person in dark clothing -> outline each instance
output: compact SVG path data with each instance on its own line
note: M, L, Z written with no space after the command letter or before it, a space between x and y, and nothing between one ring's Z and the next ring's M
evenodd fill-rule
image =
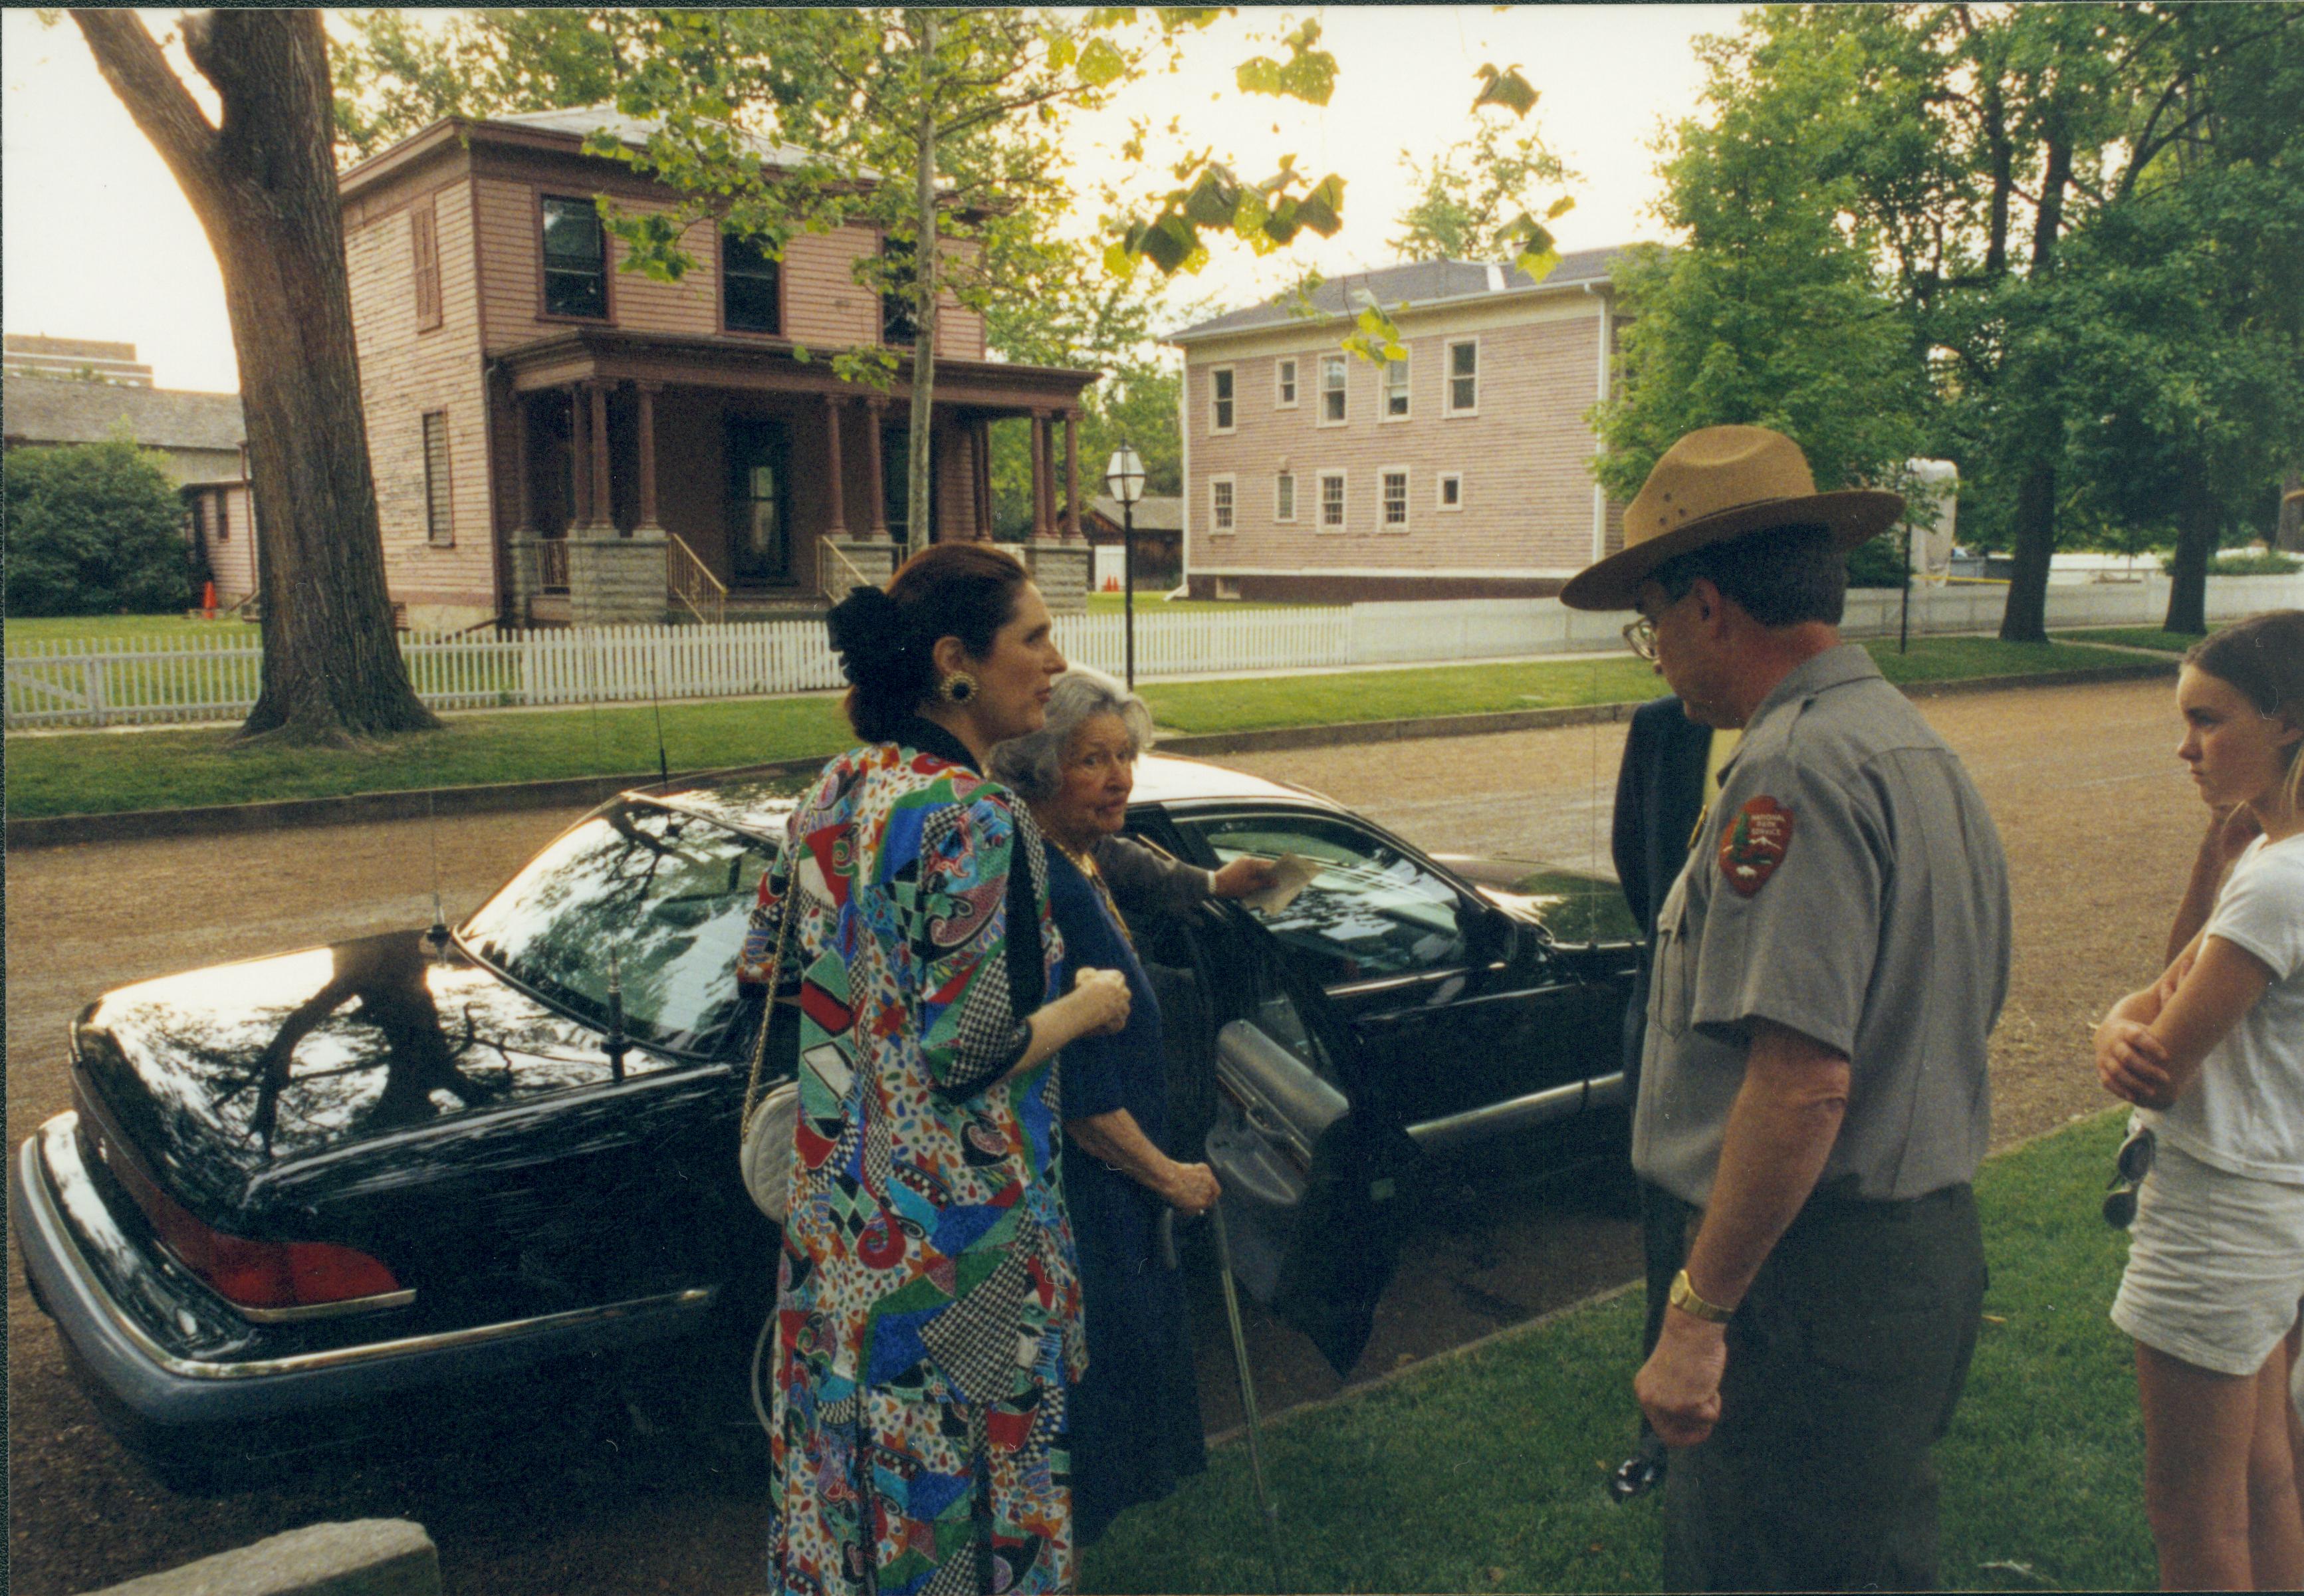
M1163 1263L1156 1238L1163 1209L1196 1216L1216 1202L1220 1188L1207 1164L1170 1156L1167 1065L1160 1009L1116 901L1176 913L1211 896L1237 896L1270 879L1267 862L1241 862L1221 872L1202 871L1120 838L1138 751L1150 738L1150 718L1141 701L1100 673L1074 669L1056 683L1043 729L995 750L992 767L1027 802L1049 841L1050 910L1070 960L1123 972L1132 998L1128 1023L1115 1034L1075 1040L1059 1064L1066 1148L1064 1193L1080 1257L1089 1367L1067 1398L1074 1532L1080 1545L1091 1544L1125 1507L1168 1496L1183 1477L1206 1467L1182 1276Z
M1641 706L1631 717L1616 787L1612 832L1612 858L1629 907L1642 933L1642 954L1624 1016L1623 1070L1627 1099L1636 1100L1645 1038L1652 951L1658 909L1686 860L1690 837L1702 811L1712 740L1724 734L1688 719L1678 696L1668 694ZM1638 1181L1646 1294L1642 1357L1656 1346L1673 1278L1682 1265L1689 1206L1661 1187L1644 1180ZM1663 1481L1668 1452L1642 1413L1635 1451L1610 1474L1609 1494L1619 1502L1641 1496Z

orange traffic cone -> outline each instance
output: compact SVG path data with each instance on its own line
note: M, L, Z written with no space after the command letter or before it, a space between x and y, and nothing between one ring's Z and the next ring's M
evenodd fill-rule
M216 596L215 585L211 579L204 582L204 589L202 607L204 618L213 621L216 617Z

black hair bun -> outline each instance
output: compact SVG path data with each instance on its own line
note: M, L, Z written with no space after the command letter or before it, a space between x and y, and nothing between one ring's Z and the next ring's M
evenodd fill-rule
M919 648L899 605L879 588L858 585L826 615L830 647L840 656L843 675L853 685L902 687L919 673Z

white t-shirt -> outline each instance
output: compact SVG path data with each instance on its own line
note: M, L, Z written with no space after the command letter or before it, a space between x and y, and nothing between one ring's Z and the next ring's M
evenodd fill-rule
M2235 863L2204 930L2207 937L2220 937L2265 963L2274 977L2257 1002L2207 1056L2195 1082L2172 1109L2144 1116L2160 1136L2202 1161L2231 1173L2282 1183L2304 1184L2304 833L2271 844L2257 837Z

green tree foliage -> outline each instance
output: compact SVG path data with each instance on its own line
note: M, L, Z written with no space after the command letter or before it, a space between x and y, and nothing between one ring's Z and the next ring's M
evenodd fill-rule
M1919 443L1927 399L1910 314L1876 283L1876 232L1856 216L1853 179L1825 176L1868 132L1857 115L1855 52L1842 47L1774 64L1766 93L1751 92L1753 67L1741 41L1705 40L1708 116L1681 124L1660 213L1686 240L1674 250L1645 245L1625 252L1614 271L1620 301L1632 318L1622 333L1622 381L1593 416L1605 446L1595 470L1612 497L1630 501L1663 451L1686 431L1718 424L1760 424L1785 432L1802 446L1821 490L1894 481Z
M182 609L190 602L191 561L183 505L158 456L140 449L123 434L99 444L19 449L8 453L0 485L4 490L6 611L10 616L160 613Z
M1573 177L1533 127L1518 132L1498 117L1479 115L1476 132L1423 164L1403 149L1400 160L1417 184L1417 198L1397 216L1388 247L1404 260L1501 261L1519 255L1532 238L1529 229L1542 189L1555 190ZM1546 220L1555 219L1571 207L1572 200L1554 197L1546 207ZM1538 254L1552 248L1548 230Z
M443 118L552 109L605 103L614 98L619 82L656 47L656 31L644 13L628 9L496 10L449 13L431 26L409 11L394 9L340 13L346 36L332 40L335 126L341 153L362 159Z
M2192 524L2203 528L2228 513L2207 505L2269 467L2216 443L2250 429L2209 427L2206 413L2249 414L2262 381L2252 374L2210 375L2205 352L2239 335L2293 361L2292 321L2271 310L2304 297L2279 282L2266 212L2293 218L2298 139L2292 55L2304 13L2269 5L2091 4L1983 8L1957 4L1775 6L1752 13L1737 37L1711 45L1708 97L1717 126L1693 120L1680 131L1671 207L1697 210L1709 156L1725 176L1783 163L1783 216L1850 274L1837 287L1784 248L1769 250L1775 268L1804 269L1825 321L1794 319L1809 344L1835 325L1846 336L1828 362L1808 364L1812 382L1842 373L1851 414L1869 406L1876 381L1907 391L1862 348L1861 325L1880 329L1879 349L1924 384L1919 401L1876 412L1919 430L1919 445L1961 465L1963 539L2017 553L2003 637L2027 641L2044 636L2045 584L2061 523L2096 527L2167 488L2187 454L2198 456ZM1626 428L1678 373L1766 365L1765 387L1790 392L1800 384L1774 371L1786 339L1769 316L1715 318L1722 336L1691 364L1689 340L1634 327L1618 425ZM1706 238L1687 219L1690 277L1730 280L1760 240ZM2116 483L2149 432L2157 487ZM2249 179L2201 189L2208 174L2241 167ZM2128 215L2146 203L2173 206L2156 220ZM1631 287L1679 278L1678 260ZM2170 250L2193 258L2190 272L2164 266ZM2252 429L2276 453L2278 424Z

